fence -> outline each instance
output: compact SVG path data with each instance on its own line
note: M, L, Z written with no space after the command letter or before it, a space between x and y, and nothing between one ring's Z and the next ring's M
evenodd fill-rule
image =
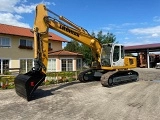
M74 71L70 72L48 72L45 80L46 84L47 82L55 84L65 82L71 82L77 80L78 75L80 71Z
M77 80L78 74L81 72L79 71L71 71L69 72L48 72L46 75L45 81L41 84L43 85L56 84L67 82L71 82ZM14 88L14 82L15 76L13 75L0 75L0 89L5 89Z
M7 69L3 69L3 74L8 75L17 75L21 72L21 68L5 68Z

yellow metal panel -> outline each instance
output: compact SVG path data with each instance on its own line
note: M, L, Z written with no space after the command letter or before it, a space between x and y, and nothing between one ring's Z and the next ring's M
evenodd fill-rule
M39 4L38 6L37 4L36 11L36 15L34 23L34 44L35 42L34 47L35 49L34 54L34 58L35 58L39 57L37 55L40 53L43 55L39 56L42 57L40 61L42 62L45 67L47 67L48 59L48 27L44 20L44 19L47 15L47 12L45 6L43 4ZM41 46L37 46L38 44L38 39L40 40ZM38 32L40 36L37 36L37 34ZM43 70L44 73L47 71Z
M126 67L131 68L136 68L137 66L137 61L135 57L127 57L127 55L124 59L124 63Z

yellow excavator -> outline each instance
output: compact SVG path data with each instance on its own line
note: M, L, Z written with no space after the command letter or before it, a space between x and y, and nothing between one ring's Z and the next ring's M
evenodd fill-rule
M99 79L101 82L102 86L111 86L122 83L130 81L137 81L139 76L137 72L129 69L131 68L135 68L137 64L136 59L135 57L129 57L125 56L124 50L124 46L119 44L110 43L101 45L99 41L94 37L89 34L84 28L78 26L66 18L62 16L60 16L48 9L47 9L45 5L41 4L40 4L36 6L36 13L33 30L34 32L34 67L27 73L23 74L19 74L14 80L16 93L20 96L21 96L30 101L32 98L33 93L41 83L45 80L48 58L48 46L49 28L69 37L81 43L86 45L91 48L95 61L93 63L90 69L88 69L82 72L78 75L78 80L82 82L85 82ZM52 14L54 17L49 16L48 14Z

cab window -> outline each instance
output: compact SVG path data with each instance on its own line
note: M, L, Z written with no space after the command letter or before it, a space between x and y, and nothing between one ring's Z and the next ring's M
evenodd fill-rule
M114 49L113 58L113 62L115 62L119 60L119 52L120 48L119 50L120 47L119 46L115 46Z

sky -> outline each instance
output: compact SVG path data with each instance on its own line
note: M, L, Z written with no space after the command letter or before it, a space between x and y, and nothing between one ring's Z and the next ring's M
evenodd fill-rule
M108 32L113 33L116 37L116 41L121 44L124 44L125 46L138 45L145 44L160 43L160 0L0 0L0 23L5 24L23 27L32 28L34 20L35 14L35 9L36 5L42 3L46 5L48 9L56 13L65 17L77 25L82 27L90 33L98 33L101 29L105 35ZM64 38L69 41L71 39L61 34L54 31L50 31Z

